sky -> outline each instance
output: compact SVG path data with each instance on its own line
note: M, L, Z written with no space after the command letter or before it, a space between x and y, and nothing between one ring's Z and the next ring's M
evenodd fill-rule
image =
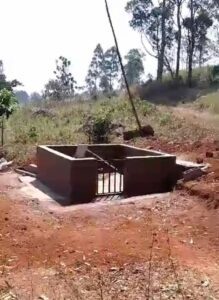
M44 86L49 79L53 77L53 72L55 68L55 60L61 55L70 59L72 63L71 70L75 78L79 84L84 84L84 80L94 49L99 42L103 46L104 50L114 45L112 34L109 25L105 10L104 0L0 0L1 6L1 16L0 21L1 35L0 58L3 60L5 73L8 79L17 79L23 83L23 89L30 93L34 91L42 91ZM114 24L120 45L120 49L123 56L132 48L137 48L142 49L139 33L133 31L128 22L130 17L124 10L127 0L108 0ZM155 63L152 58L146 56L144 63L146 74L155 72Z

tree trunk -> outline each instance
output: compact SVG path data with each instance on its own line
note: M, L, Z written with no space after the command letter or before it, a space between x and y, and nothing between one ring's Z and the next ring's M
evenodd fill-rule
M189 87L192 87L193 69L193 59L195 43L195 29L194 12L194 5L193 1L195 0L190 0L190 11L191 25L190 32L189 43L189 47L188 52L189 50L188 61L188 83Z
M160 81L162 81L163 76L164 64L165 60L165 56L166 38L166 0L163 0L162 5L162 11L161 28L161 36L162 34L161 46L160 51L158 55L158 66L157 79Z
M178 29L177 46L177 51L176 68L176 72L175 76L177 80L179 79L180 61L181 56L181 52L182 34L181 16L181 12L182 0L177 0L177 23Z

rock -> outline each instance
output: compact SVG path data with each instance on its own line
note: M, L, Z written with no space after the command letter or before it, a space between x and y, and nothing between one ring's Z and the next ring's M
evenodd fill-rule
M199 168L195 168L191 169L183 173L183 181L185 182L194 180L204 175L205 174L203 170Z
M53 117L55 116L54 113L53 114L50 110L46 109L39 109L35 111L32 113L33 118L34 117L39 117L37 116L48 117Z
M4 171L8 169L13 163L12 161L8 162L5 158L1 158L0 161L0 171Z
M209 158L213 158L214 155L213 152L209 151L206 152L206 157Z
M114 131L116 136L118 137L123 135L123 127L118 127L120 128L116 128L115 131Z
M154 136L155 133L154 130L151 125L147 125L143 127L142 126L142 131L141 135L144 137L149 136Z
M24 224L21 228L22 231L26 231L27 230L27 226L25 225Z
M208 287L210 283L208 279L205 280L204 279L201 283L203 287Z
M37 174L37 165L33 164L31 164L29 165L24 167L24 170L31 173L36 174Z
M218 151L219 151L219 140L214 140L215 150Z
M113 130L120 129L124 129L124 126L120 123L114 123L111 125L111 129Z
M41 300L49 300L49 298L47 296L43 295L41 295L41 297L40 295L38 299Z
M124 141L128 141L133 139L137 137L140 137L140 134L138 130L134 130L132 131L124 131L123 133L123 137Z
M141 128L143 129L140 132L139 130L125 131L123 133L123 139L126 141L139 137L143 137L154 136L154 132L153 128L149 125L147 125Z
M197 149L201 147L202 145L201 141L196 141L193 143L193 147Z
M115 272L120 271L120 268L116 267L112 267L108 270L111 272Z
M203 164L204 160L203 158L199 157L197 159L196 157L196 162L199 164Z

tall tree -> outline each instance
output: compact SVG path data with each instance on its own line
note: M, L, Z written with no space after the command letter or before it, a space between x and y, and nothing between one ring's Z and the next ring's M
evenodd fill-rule
M118 55L115 47L110 47L104 54L103 64L102 67L102 75L101 79L100 86L106 94L107 93L112 93L112 92L114 88L114 83L116 79L117 77L118 79L119 68L119 64Z
M175 34L177 43L177 47L176 64L175 77L178 81L179 77L180 65L181 54L182 38L182 8L183 2L186 0L173 0L175 1L176 9L177 27L176 33Z
M211 13L211 1L201 0L189 0L187 5L189 10L189 16L183 19L183 24L187 32L187 39L186 37L187 44L187 48L188 70L188 76L187 80L190 87L192 86L193 69L195 58L196 50L199 54L199 58L198 60L201 64L203 60L204 51L207 44L207 36L208 30L213 24Z
M99 44L98 44L95 49L93 55L88 71L88 73L85 80L90 94L94 96L97 96L100 84L101 78L103 75L104 56L104 52L102 46Z
M158 65L157 70L157 79L162 80L164 69L165 62L167 59L165 55L166 48L171 48L172 43L174 38L173 31L173 21L174 7L172 1L168 1L164 0L160 1L144 0L129 0L126 6L126 11L132 15L132 18L130 22L131 27L137 30L146 37L147 41L150 46L153 53L152 54L157 60ZM148 53L152 53L149 50Z
M138 84L140 83L142 74L144 73L144 69L143 60L144 55L137 49L131 49L125 57L125 58L127 62L125 66L125 69L126 75L129 85Z
M63 99L65 97L74 96L76 86L76 82L72 74L69 69L71 65L71 61L66 58L67 57L61 56L56 60L56 69L54 72L55 76L56 74L56 79L60 85Z
M56 78L54 79L49 80L49 81L45 86L44 97L49 98L51 98L55 100L62 100L70 97L74 97L76 88L77 88L75 79L70 71L71 61L64 57L65 56L60 56L56 61L56 68L54 72Z

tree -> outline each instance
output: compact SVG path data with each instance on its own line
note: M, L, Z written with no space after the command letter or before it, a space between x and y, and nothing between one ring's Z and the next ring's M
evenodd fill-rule
M125 57L125 58L127 62L125 66L125 70L127 78L129 85L138 84L140 83L141 77L144 72L143 57L145 56L137 49L131 49Z
M198 63L199 67L200 67L209 59L208 54L209 47L208 46L208 42L209 40L207 36L207 32L209 28L213 25L213 22L206 11L202 11L199 15L196 20L197 24L197 29L196 34L197 44L195 45L195 49L197 53Z
M17 97L18 102L22 104L27 104L29 101L29 96L27 92L23 90L18 90L20 91L16 91L14 92L16 99Z
M114 86L114 80L118 77L119 69L119 64L118 55L115 47L110 47L105 53L102 47L99 43L95 49L93 55L89 68L88 73L86 78L86 82L89 93L92 97L97 97L100 90L105 94L112 93Z
M23 85L16 79L15 79L11 81L7 81L6 79L6 75L4 73L4 67L3 62L4 61L0 60L0 90L1 90L5 88L8 90L13 91L13 88L18 87L16 86Z
M87 75L85 80L89 91L90 95L96 97L98 93L100 85L101 79L101 78L103 75L104 56L104 52L102 46L99 44L98 44L95 49L93 55L88 71Z
M1 132L1 144L3 147L4 143L4 120L5 118L8 119L12 113L13 113L16 108L18 104L17 100L12 91L9 91L9 90L5 88L0 91L0 116L2 121Z
M115 79L118 78L119 68L119 64L118 55L116 49L116 47L111 47L104 53L103 70L103 76L101 80L101 86L104 86L106 91L111 93L113 91L114 83ZM102 83L106 82L105 83L105 84ZM107 86L107 90L106 88Z
M42 100L42 98L41 94L40 94L37 92L33 92L32 94L31 92L29 99L30 97L30 101L34 101L38 102L38 101Z
M76 86L76 82L69 69L71 65L71 61L66 58L62 56L61 55L57 61L56 59L56 69L54 72L55 76L56 74L56 79L58 82L61 88L62 96L63 98L71 96L74 96Z
M199 54L198 60L200 65L202 64L204 57L205 50L207 43L208 37L207 39L207 34L208 30L213 24L210 14L211 12L208 8L210 9L210 1L200 0L189 0L188 2L189 16L183 19L183 25L187 32L187 39L186 37L187 45L188 71L188 79L187 77L188 84L191 88L192 84L193 67L195 60L195 56L197 50Z
M44 91L43 96L45 99L62 100L63 99L62 88L60 82L57 80L51 79L53 80L49 80L45 87Z
M66 58L62 56L60 56L56 61L56 69L54 73L56 77L55 79L51 79L45 86L44 97L48 98L52 98L55 100L62 100L70 97L74 97L76 88L76 82L72 74L69 70L69 69L71 65L71 61Z
M176 63L175 77L178 81L179 77L180 63L181 55L182 37L182 6L185 0L175 0L176 9L177 25L177 29L175 33L176 40L177 44L177 48Z
M171 48L173 41L174 37L173 26L173 21L174 7L172 1L168 1L164 0L160 1L144 0L129 0L126 6L126 11L132 15L132 18L130 22L131 27L132 27L146 37L147 41L151 48L151 52L147 49L146 49L148 53L157 59L158 66L157 69L157 79L162 80L164 69L165 62L167 59L165 55L166 51L166 48Z

